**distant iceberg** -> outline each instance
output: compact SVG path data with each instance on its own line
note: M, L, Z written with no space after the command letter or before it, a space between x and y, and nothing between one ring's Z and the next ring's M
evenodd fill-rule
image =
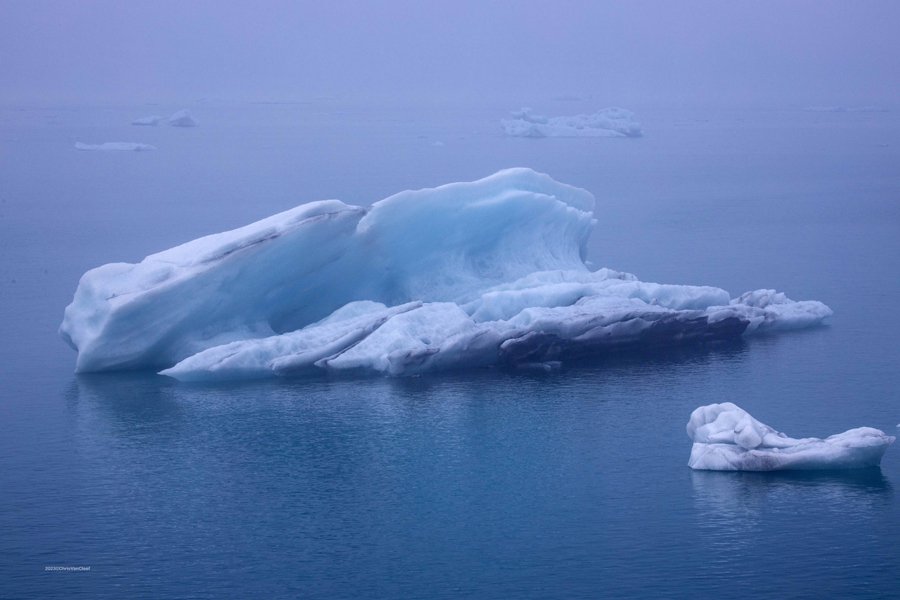
M589 114L554 117L549 118L533 114L529 108L523 108L512 113L512 118L500 121L503 128L508 136L537 138L548 137L640 137L642 133L641 127L632 112L621 108L611 107Z
M139 118L132 121L131 125L140 126L157 126L161 120L162 121L163 117L156 115L151 115Z
M694 410L687 425L687 434L694 441L688 465L694 470L734 471L817 470L861 468L877 466L887 448L896 439L879 430L867 427L856 428L824 439L813 438L793 439L756 420L744 410L732 403L722 403L699 407Z
M158 149L154 146L149 144L129 142L108 142L100 144L87 144L78 142L74 144L77 150L88 151L149 151Z
M846 108L841 106L812 105L812 106L803 107L803 110L809 112L846 112Z
M193 127L197 126L197 122L195 120L190 114L188 110L184 109L176 112L171 115L168 120L169 125L177 127Z
M889 112L889 109L883 107L866 105L868 106L852 106L848 107L842 106L807 106L803 108L804 111L813 112L830 112L834 113L849 112Z
M590 271L584 262L587 241L593 227L593 195L530 169L507 169L481 180L399 193L365 208L331 200L308 203L238 229L201 238L148 257L138 264L113 263L91 270L82 277L59 332L78 352L76 370L154 369L183 380L243 379L326 371L405 375L452 368L549 364L575 356L627 346L698 342L818 324L832 313L828 307L817 301L795 302L772 290L758 290L733 299L721 288L639 282L636 276L607 269Z

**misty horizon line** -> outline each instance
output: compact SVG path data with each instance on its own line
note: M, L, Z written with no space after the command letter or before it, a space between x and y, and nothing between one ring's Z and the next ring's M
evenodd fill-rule
M888 96L865 98L810 98L806 101L795 98L747 98L733 99L640 97L624 95L618 98L608 93L560 93L548 95L528 94L375 94L323 93L280 93L247 95L241 94L162 95L150 98L144 97L102 96L90 97L61 95L56 97L23 95L18 97L0 97L0 107L5 109L28 108L141 108L165 110L187 108L275 105L334 105L392 107L414 106L421 109L457 106L513 111L528 107L538 112L547 109L564 109L568 106L580 112L591 111L611 107L647 109L684 109L697 108L768 110L795 110L892 112L900 108L900 99Z

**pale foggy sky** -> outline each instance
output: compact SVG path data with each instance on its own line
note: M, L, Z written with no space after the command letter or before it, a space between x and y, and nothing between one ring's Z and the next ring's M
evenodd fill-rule
M564 94L590 94L608 103L749 105L828 104L900 105L900 1L837 1L825 0L727 2L720 0L600 2L596 1L428 1L190 1L0 0L0 102L132 102L216 100L300 100L322 95L377 100L547 98Z

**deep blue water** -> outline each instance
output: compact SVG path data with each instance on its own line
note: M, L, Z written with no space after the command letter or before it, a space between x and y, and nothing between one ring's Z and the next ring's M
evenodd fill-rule
M377 108L322 101L296 105L197 106L198 129L131 128L134 117L180 107L3 108L0 122L0 598L305 597L487 598L716 597L882 598L900 595L900 447L889 448L880 470L811 475L696 473L685 467L691 445L683 427L696 405L733 400L761 420L794 436L824 436L863 424L894 433L900 420L900 118L897 113L809 113L793 110L695 110L635 107L647 133L641 140L503 138L496 121L511 107ZM607 356L544 374L485 371L404 379L296 380L194 387L150 374L74 376L74 353L57 338L56 329L81 273L104 262L129 261L193 237L236 226L307 200L334 197L364 205L399 190L475 178L515 165L529 166L596 193L598 224L590 253L594 264L633 272L646 281L719 285L733 293L773 286L795 299L822 299L836 311L829 327L711 347ZM82 153L73 142L142 141L160 147L152 153ZM555 115L598 108L560 102L534 108ZM90 572L45 572L44 566L91 566Z

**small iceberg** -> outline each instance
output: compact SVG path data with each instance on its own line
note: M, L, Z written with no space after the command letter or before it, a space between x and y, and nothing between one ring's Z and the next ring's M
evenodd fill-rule
M174 113L169 117L168 122L170 126L179 127L193 127L197 126L197 122L185 108Z
M149 151L158 149L154 146L149 144L130 142L108 142L100 144L88 144L77 142L75 148L82 151Z
M540 138L547 137L639 137L643 134L633 112L617 107L609 107L590 114L554 117L550 118L533 114L529 108L523 108L512 113L512 118L500 121L507 136Z
M156 126L162 121L163 117L156 115L151 115L143 117L133 120L131 124L137 126Z
M687 434L694 441L688 466L696 470L735 471L827 470L862 468L878 466L887 447L897 439L875 428L859 427L824 439L814 438L793 439L754 419L749 413L732 403L722 403L703 406L694 410L687 425Z

